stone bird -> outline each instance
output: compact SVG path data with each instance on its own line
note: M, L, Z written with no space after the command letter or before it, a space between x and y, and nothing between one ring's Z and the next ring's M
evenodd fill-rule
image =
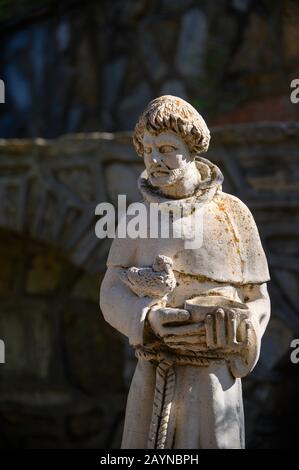
M152 266L153 267L131 267L120 272L120 278L134 293L140 297L148 296L151 297L157 297L161 298L170 293L174 290L176 284L176 280L172 269L173 265L172 259L163 255L157 255Z

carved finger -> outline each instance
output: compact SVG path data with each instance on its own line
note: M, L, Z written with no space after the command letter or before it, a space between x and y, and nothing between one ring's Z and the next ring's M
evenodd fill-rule
M207 347L212 349L215 348L214 335L214 320L213 315L207 315L205 321L206 337L206 341Z
M237 342L237 321L235 312L229 312L227 316L227 330L228 346L235 346Z
M216 320L215 318L216 324L216 344L218 348L222 348L226 346L225 322L225 313L223 309L219 307L216 312Z
M159 312L160 317L163 324L167 323L176 322L181 322L189 320L190 316L190 313L186 310L182 309L168 308L164 308L166 309L161 309Z
M178 335L188 335L197 334L202 331L204 331L204 327L202 323L195 323L191 324L179 326L177 325L175 326L168 326L170 327L164 326L163 329L163 337L167 336Z
M248 319L247 318L244 322L245 326L245 337L243 343L244 346L248 346L250 342L250 337L251 331L253 327L252 322Z

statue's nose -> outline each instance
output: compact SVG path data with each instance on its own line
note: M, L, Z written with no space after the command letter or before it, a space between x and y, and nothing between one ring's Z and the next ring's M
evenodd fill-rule
M158 151L153 151L152 157L152 161L156 164L160 164L161 162L161 157Z

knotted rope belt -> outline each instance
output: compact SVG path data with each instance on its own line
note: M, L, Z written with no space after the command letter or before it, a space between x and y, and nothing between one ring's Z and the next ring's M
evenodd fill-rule
M156 370L156 380L152 414L149 434L148 439L148 449L164 449L166 444L166 440L170 440L169 424L171 409L173 401L175 389L175 370L174 365L190 365L203 367L207 367L213 363L223 361L217 354L213 355L210 351L208 356L199 355L178 355L174 353L166 351L155 351L138 346L135 350L135 357L149 361L157 365Z

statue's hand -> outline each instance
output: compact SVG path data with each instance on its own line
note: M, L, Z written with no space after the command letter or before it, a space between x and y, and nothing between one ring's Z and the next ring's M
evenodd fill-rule
M163 338L168 335L176 334L176 331L179 330L179 334L183 334L185 329L192 325L182 325L190 320L190 314L187 310L176 308L170 308L155 306L153 306L147 315L147 319L150 326L157 337Z
M214 314L207 315L203 324L191 324L185 327L178 327L186 329L181 334L178 329L164 338L165 343L171 348L186 352L196 352L212 350L216 350L221 354L232 354L242 352L248 345L251 331L253 327L249 319L244 318L240 321L238 315L233 311L225 313L223 309L218 308Z
M206 344L208 349L216 349L226 353L238 353L248 346L250 332L253 327L251 321L246 317L241 317L233 311L234 310L225 312L222 308L218 308L215 313L207 315L205 319L206 335Z

